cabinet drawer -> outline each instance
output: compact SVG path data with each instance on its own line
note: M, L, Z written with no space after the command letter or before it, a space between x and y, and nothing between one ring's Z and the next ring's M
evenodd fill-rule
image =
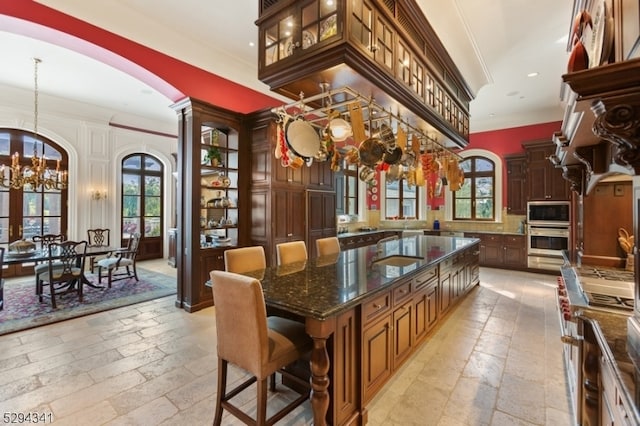
M503 241L503 237L502 235L490 234L486 234L483 239L484 242L501 242Z
M446 273L450 272L451 268L452 268L453 262L454 259L450 257L442 261L441 262L439 266L440 266L440 275L446 274Z
M437 267L432 267L426 271L422 272L418 276L414 278L414 284L413 291L417 290L427 285L433 279L437 278L438 272Z
M397 286L393 289L393 301L394 307L403 301L409 296L411 295L411 280L408 281Z
M504 237L504 241L505 245L520 246L524 246L525 241L524 236L514 236L510 235Z
M363 323L367 323L381 314L390 311L391 303L391 292L386 292L364 302L362 308Z

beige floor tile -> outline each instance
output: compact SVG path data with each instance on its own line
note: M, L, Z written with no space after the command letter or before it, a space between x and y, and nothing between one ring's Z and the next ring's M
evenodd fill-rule
M160 299L48 326L0 337L0 407L3 411L34 410L53 413L57 425L103 424L124 425L174 424L210 425L213 418L217 376L215 349L215 307L189 314L174 307L175 295ZM555 276L481 268L481 284L454 308L368 406L369 425L379 426L436 425L527 425L570 424L570 409L566 392L557 314L554 301ZM279 423L287 426L313 424L308 401ZM250 412L255 411L254 388L250 388L236 400ZM290 394L283 390L269 396L270 411L285 403ZM246 376L242 371L231 367L229 380L232 385ZM172 274L176 271L158 261L147 264ZM223 425L239 425L243 423L225 413Z

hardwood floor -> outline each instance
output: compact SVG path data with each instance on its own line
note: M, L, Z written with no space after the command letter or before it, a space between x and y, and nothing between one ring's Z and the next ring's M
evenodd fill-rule
M174 296L0 337L0 412L50 413L56 425L173 425L177 424L210 425L213 418L216 377L214 307L190 314L174 307ZM469 294L369 405L369 425L571 425L561 353L561 346L555 302L555 276L481 268L481 285ZM311 411L308 401L279 423L285 425L311 425ZM139 266L174 275L175 269L165 266L163 262L140 262ZM286 400L289 393L282 391L270 396L270 408L274 409ZM242 424L225 414L223 424ZM247 396L246 407L251 410L255 402ZM243 373L232 369L234 379L239 380Z

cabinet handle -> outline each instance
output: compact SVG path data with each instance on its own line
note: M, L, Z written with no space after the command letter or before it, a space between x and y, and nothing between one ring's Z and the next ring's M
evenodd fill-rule
M293 235L292 233L288 233L287 236L290 237Z
M407 292L403 289L399 289L398 293L399 292L400 294L404 294Z
M379 310L382 306L383 305L379 305L375 303L374 302L373 307L375 310Z
M379 48L376 44L372 44L369 48L370 51L372 52L376 52Z

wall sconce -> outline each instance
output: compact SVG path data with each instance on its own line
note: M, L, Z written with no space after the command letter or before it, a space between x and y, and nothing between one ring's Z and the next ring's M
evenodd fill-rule
M107 198L107 194L106 191L95 190L91 190L91 199L94 200L100 200L105 199Z

